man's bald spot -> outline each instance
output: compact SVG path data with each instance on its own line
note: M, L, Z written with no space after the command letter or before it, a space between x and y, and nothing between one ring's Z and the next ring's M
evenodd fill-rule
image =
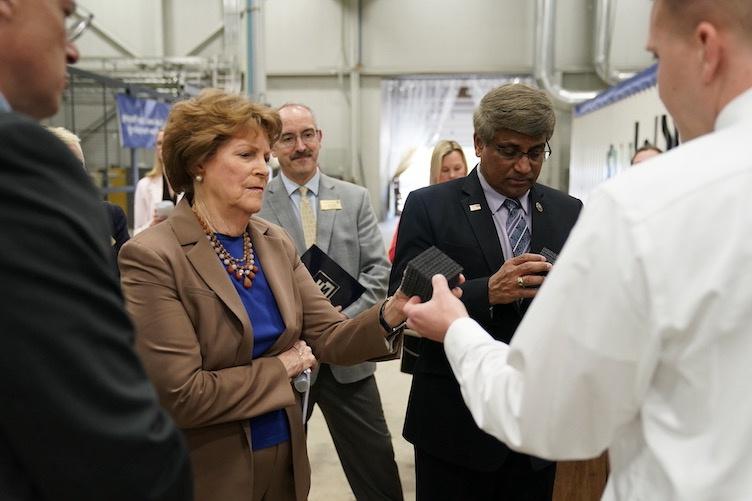
M318 127L315 115L312 109L306 105L299 103L289 102L284 104L277 108L277 112L280 113L284 109L292 108L308 112L311 116L315 126Z

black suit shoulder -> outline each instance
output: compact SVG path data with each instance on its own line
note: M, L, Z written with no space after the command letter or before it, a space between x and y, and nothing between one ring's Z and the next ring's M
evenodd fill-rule
M0 491L15 499L185 499L190 496L189 467L180 435L162 409L132 347L132 332L113 269L106 214L87 175L65 145L35 122L15 114L0 113L0 281L4 292L1 307L3 349L0 353L0 401ZM123 457L140 459L123 463Z
M543 199L548 203L553 204L557 211L569 216L574 215L575 220L583 206L582 201L560 190L549 187L545 185L536 183L533 190L537 192L539 198Z
M468 178L464 177L438 184L426 186L413 191L408 195L408 199L413 198L422 200L425 203L436 203L440 204L446 202L448 197L461 195L467 179Z
M534 189L539 191L543 195L551 200L555 203L565 206L578 207L582 207L582 202L578 199L560 190L538 183L536 183Z
M531 191L530 199L532 214L532 233L531 252L539 252L545 247L555 252L559 253L577 220L583 205L580 200L561 191L537 183Z
M458 198L461 194L465 178L460 178L448 182L424 187L410 192L405 202L397 231L397 244L394 261L390 277L389 294L394 294L400 284L403 272L408 262L422 251L437 243L437 231L436 224L456 224ZM447 212L454 212L453 217L449 217Z
M114 241L112 245L115 260L117 260L117 256L121 248L130 238L128 231L126 215L122 208L114 204L105 201L104 204L107 209L111 224L112 230L111 234Z

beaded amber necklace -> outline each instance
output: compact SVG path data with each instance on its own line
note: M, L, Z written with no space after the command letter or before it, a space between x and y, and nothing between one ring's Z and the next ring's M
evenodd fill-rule
M250 288L258 270L255 264L253 249L248 230L246 229L243 234L243 259L238 259L234 258L218 239L206 222L198 213L194 206L193 211L204 231L211 246L225 267L226 271L237 280L242 282L244 288Z

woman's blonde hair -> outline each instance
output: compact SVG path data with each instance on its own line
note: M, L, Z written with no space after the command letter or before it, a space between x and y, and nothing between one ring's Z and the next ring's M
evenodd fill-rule
M193 192L194 169L213 155L221 145L239 134L254 131L265 134L271 146L278 138L281 131L281 122L278 112L267 106L253 102L245 96L216 89L209 89L201 92L198 96L175 104L168 118L165 128L162 148L164 169L171 187L177 192L184 192L191 196Z
M450 140L441 140L436 145L432 154L430 168L430 184L432 185L437 184L441 173L442 163L444 157L454 151L458 151L460 154L465 168L465 172L467 175L468 168L465 156L461 146L456 141Z

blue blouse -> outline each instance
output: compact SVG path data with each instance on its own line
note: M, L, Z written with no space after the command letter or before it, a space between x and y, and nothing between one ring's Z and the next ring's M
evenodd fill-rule
M278 306L264 274L260 260L254 251L256 265L258 269L251 288L247 289L233 276L228 275L239 295L249 317L253 331L253 346L252 359L258 358L268 351L283 332L285 328ZM250 419L250 425L252 450L258 450L270 447L289 440L290 436L288 419L283 408ZM217 233L216 237L233 257L243 257L243 237L231 237Z

